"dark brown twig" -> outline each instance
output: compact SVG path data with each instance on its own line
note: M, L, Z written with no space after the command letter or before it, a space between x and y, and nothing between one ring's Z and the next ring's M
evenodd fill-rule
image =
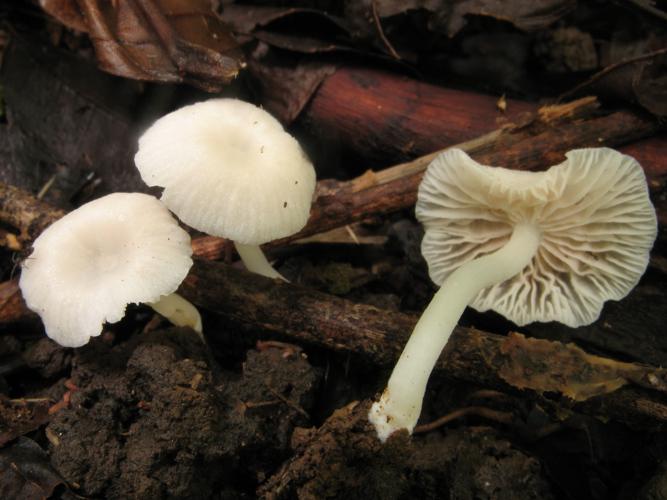
M197 261L178 292L197 306L222 316L242 332L288 341L304 346L315 346L388 368L394 364L417 320L415 316L356 303L292 284L271 280L225 264L207 261ZM661 392L661 387L643 383L652 374L659 378L664 376L664 369L630 363L624 363L587 354L571 345L526 338L516 334L506 337L457 326L435 367L435 372L474 383L480 386L510 393L512 386L524 388L524 393L536 395L546 390L562 394L563 400L572 403L565 394L572 394L580 400L590 398L590 402L577 403L574 409L594 415L599 415L648 428L667 424L667 392ZM559 363L559 371L554 373L553 357L557 355L568 363ZM627 387L618 389L619 376ZM533 371L524 370L528 365Z
M310 418L309 414L305 410L295 403L284 396L267 384L265 386L271 394L272 394L286 405L293 409L300 414L309 420Z
M472 140L452 146L462 149L483 164L495 165L524 170L539 170L562 161L567 150L582 147L617 146L653 134L658 128L658 124L646 117L627 111L620 111L604 116L597 116L597 102L590 98L583 98L570 103L542 108L526 123L512 127L506 126ZM414 206L418 187L425 169L439 152L435 152L377 172L370 171L350 181L322 180L318 182L316 196L307 225L298 234L270 243L278 245L349 224ZM657 164L644 164L652 193L661 193L667 182L667 166L661 153L667 150L667 144L652 153L639 148L635 153L648 155L648 160ZM203 237L193 240L195 255L218 260L224 253L225 243L213 237ZM663 222L661 207L658 208L659 219ZM637 156L640 163L644 159Z
M455 146L464 150L481 163L520 169L540 169L562 161L564 152L576 147L617 146L653 134L657 129L657 124L646 117L627 111L620 111L604 116L596 116L597 103L590 99L581 99L571 103L543 108L520 125L506 126ZM277 245L350 224L405 209L414 205L418 186L425 168L438 152L376 172L370 171L350 181L322 180L318 182L317 192L308 223L299 233L270 244ZM63 215L63 211L53 209L22 190L0 183L0 221L16 227L21 242L30 242L48 225ZM664 161L666 146L657 138L658 148L635 147L632 154L645 166L650 188L653 193L661 193L667 185L667 165ZM210 259L220 259L231 249L223 240L205 235L192 241L195 255ZM662 207L658 206L659 220L667 222L667 215L663 216ZM0 245L8 244L0 240Z
M667 54L667 47L665 47L642 55L620 61L607 66L573 88L562 94L557 99L558 103L566 99L570 98L581 90L591 85L602 78L604 76L624 66L651 59L663 54Z
M359 304L301 287L268 279L224 264L197 260L179 291L196 305L225 317L242 331L261 332L263 337L273 334L301 345L315 345L387 367L395 362L417 320L415 316ZM528 367L551 366L551 353L557 352L568 356L572 362L568 366L577 373L558 373L559 384L556 391L573 389L562 385L574 376L578 377L575 386L580 389L584 386L582 377L599 376L593 382L595 399L577 404L574 408L588 414L600 415L647 428L660 428L667 424L667 397L662 384L650 383L652 379L664 377L664 370L648 366L620 362L588 355L567 345L556 343L534 346L547 341L524 339L515 335L507 338L473 329L457 327L453 333L449 343L435 367L435 371L489 388L508 391L518 376L519 386L538 394L545 389L542 382L554 383L551 371L526 373L522 360L528 360ZM49 219L51 215L41 214L37 204L30 202L32 214L28 221ZM13 211L11 198L0 200L0 207ZM611 377L616 381L607 391L601 381ZM619 376L629 387L615 390ZM23 205L29 201L30 195L23 193L21 198Z
M391 56L397 60L401 60L401 58L385 35L383 30L379 16L377 10L376 0L372 0L371 3L372 14L379 36L386 48L389 52Z
M504 424L511 424L513 420L513 414L509 412L504 412L478 406L464 408L458 409L429 423L420 425L414 428L414 433L425 433L436 429L452 421L469 415L473 415Z
M643 0L624 0L629 3L649 14L654 16L664 21L667 21L667 13L651 5L652 2L647 1Z
M489 389L480 389L470 394L466 399L468 401L476 399L506 399L510 397L509 395L503 392L495 390Z

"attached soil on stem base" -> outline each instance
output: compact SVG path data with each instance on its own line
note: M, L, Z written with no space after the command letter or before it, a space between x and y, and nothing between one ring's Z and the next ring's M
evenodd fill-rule
M425 438L411 438L405 433L397 433L391 436L385 444L381 444L367 418L370 402L359 403L355 402L335 412L320 429L295 429L293 437L295 456L261 487L258 492L261 497L271 499L297 498L302 499L339 498L353 499L454 498L462 500L521 499L553 499L548 483L542 475L538 460L513 447L510 442L501 438L495 430L487 427L473 427L450 430L444 438L441 434L433 434Z

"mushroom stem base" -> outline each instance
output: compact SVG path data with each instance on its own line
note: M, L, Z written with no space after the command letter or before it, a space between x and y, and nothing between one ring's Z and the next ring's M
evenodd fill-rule
M161 297L157 302L147 303L151 308L177 326L182 326L189 327L196 331L203 340L203 332L201 316L195 306L177 293L173 293Z
M538 248L541 238L540 230L532 224L520 224L515 227L511 237L505 246L492 253L466 263L453 272L444 282L418 321L393 371L386 388L378 402L374 403L369 413L369 419L375 427L381 441L385 441L392 432L405 428L411 433L419 417L428 380L437 360L466 306L482 289L504 281L518 274L529 264Z
M235 247L247 270L264 276L270 278L275 279L277 278L288 282L281 274L276 271L268 261L265 255L259 245L247 245L234 242Z

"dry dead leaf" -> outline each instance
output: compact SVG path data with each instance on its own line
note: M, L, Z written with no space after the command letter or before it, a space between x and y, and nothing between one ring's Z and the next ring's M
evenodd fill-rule
M502 362L499 374L504 380L515 387L522 389L526 388L540 392L555 392L560 393L576 401L583 401L595 396L611 392L629 383L664 391L665 370L631 363L621 362L589 354L575 345L530 338L517 333L511 333L501 347Z
M278 21L299 18L308 26L312 28L315 23L324 29L336 31L342 34L348 32L349 28L343 19L320 10L310 8L294 7L277 7L246 5L232 5L225 5L222 15L225 22L230 24L236 33L250 34L258 28L263 27Z
M466 16L471 15L490 17L502 21L507 21L522 31L534 31L542 29L550 25L571 11L576 5L576 0L536 0L528 2L517 0L510 1L492 0L463 0L455 2L444 0L364 0L348 2L346 9L347 16L360 33L371 34L373 29L370 22L373 6L379 18L387 18L404 14L416 10L424 10L432 14L436 25L443 25L449 37L454 37L467 23Z
M0 323L11 323L16 322L34 314L27 307L20 293L18 283L18 278L0 283Z
M42 191L45 185L51 185L42 200L48 204L67 210L107 191L139 191L147 189L132 161L136 146L137 131L132 121L142 86L134 80L121 80L100 71L90 62L69 52L16 35L4 55L2 82L7 108L12 114L12 124L0 124L0 181L32 193ZM35 227L30 217L41 217L40 212L25 208L6 214L13 223L20 242L24 245L45 226ZM64 212L50 214L62 216Z
M38 428L48 422L50 418L48 413L51 403L48 399L42 398L35 399L0 399L0 447L22 435Z
M50 465L48 456L37 443L22 436L17 442L0 451L0 497L7 499L40 500L50 498L57 486L64 484L63 480Z
M576 5L576 0L536 0L528 2L516 0L512 1L490 0L465 0L453 3L446 25L449 37L453 36L464 27L466 23L465 16L472 15L491 17L495 19L508 22L523 31L536 31L544 28L554 23L572 10Z
M57 19L72 28L88 32L95 49L100 68L110 73L134 79L167 82L186 82L210 92L217 92L237 75L243 65L241 52L229 29L211 8L211 2L206 0L131 0L108 2L97 0L41 0L42 7Z
M638 102L646 109L653 114L662 117L667 116L667 54L662 55L642 64L641 68L635 73L632 84L633 90Z
M40 0L40 6L64 25L74 30L82 32L87 32L88 28L85 20L77 4L76 0Z
M259 87L262 105L284 124L288 125L296 119L324 79L335 72L336 66L328 63L312 60L299 61L292 64L267 64L262 57L250 59L248 64L250 73L255 77Z

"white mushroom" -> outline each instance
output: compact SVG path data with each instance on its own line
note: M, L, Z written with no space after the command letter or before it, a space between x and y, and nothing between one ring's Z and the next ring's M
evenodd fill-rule
M249 270L271 277L281 277L268 262L258 245L296 233L307 223L315 185L315 170L295 139L285 132L281 124L267 112L251 104L236 99L214 99L181 108L157 120L141 137L135 161L143 180L150 186L165 187L161 199L183 222L205 233L233 240L240 256Z
M428 264L431 278L441 287L419 320L396 365L381 399L372 406L369 416L382 440L398 429L413 430L419 416L427 382L433 367L467 304L480 311L495 310L520 325L535 321L558 321L572 327L588 324L597 319L606 300L620 300L634 287L645 270L657 231L656 215L650 201L643 171L635 159L607 148L575 150L567 153L565 161L544 172L522 172L480 165L461 151L455 149L444 152L429 165L419 189L416 216L426 228L421 250Z
M91 337L99 335L104 322L117 322L124 316L127 303L148 303L177 325L194 327L201 334L201 319L195 307L174 293L192 266L190 237L177 223L165 206L152 196L135 193L114 193L88 203L73 211L51 225L34 241L32 254L23 263L20 286L27 305L41 316L48 336L63 346L78 347L87 343Z

